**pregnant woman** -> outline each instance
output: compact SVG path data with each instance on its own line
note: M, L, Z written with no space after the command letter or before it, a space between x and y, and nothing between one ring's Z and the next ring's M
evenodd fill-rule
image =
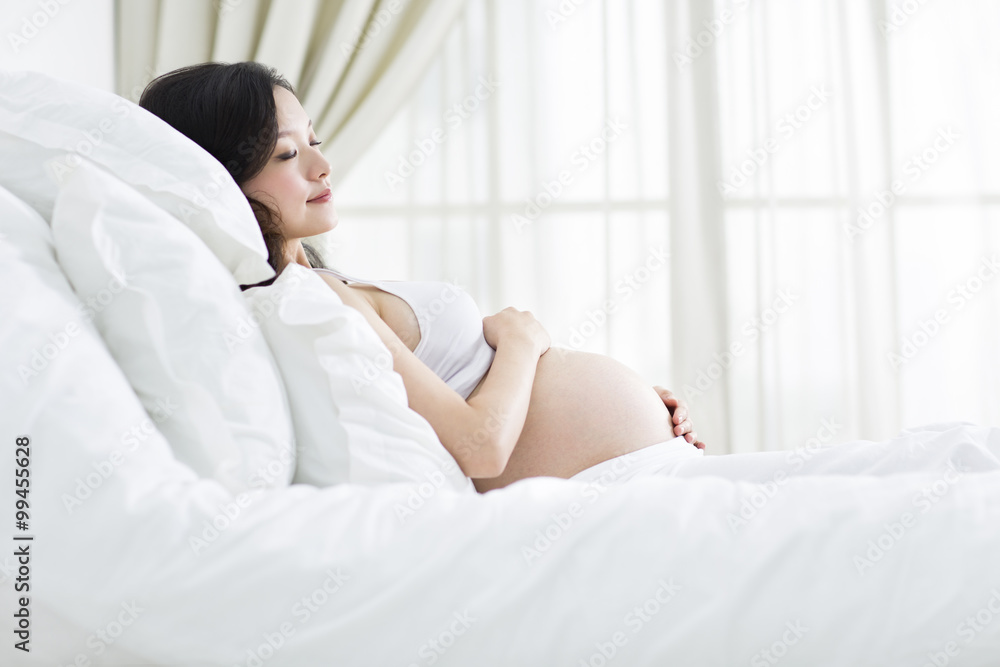
M344 302L362 313L392 353L394 370L402 376L411 408L428 420L443 444L482 493L527 477L546 476L584 478L622 456L676 456L681 446L686 454L705 448L692 430L686 407L667 390L648 387L636 373L610 357L550 347L550 337L530 313L509 308L484 319L468 294L444 283L362 280L325 268L319 255L301 240L333 229L338 222L328 182L330 165L321 152L310 121L289 83L271 68L250 62L232 64L206 63L176 70L151 81L138 103L195 141L223 164L246 195L259 222L272 266L278 274L291 262L315 269ZM449 305L438 314L427 318L428 303L438 300Z

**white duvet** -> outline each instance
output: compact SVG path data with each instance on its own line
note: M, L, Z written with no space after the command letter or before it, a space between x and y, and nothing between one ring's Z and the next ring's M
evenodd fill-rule
M130 455L83 506L68 514L59 495L93 470L101 443L74 439L75 425L58 417L84 408L113 438L128 411L106 403L85 378L85 356L51 381L73 385L71 397L4 394L2 433L31 432L37 527L31 562L34 590L33 661L17 654L14 664L120 664L125 651L142 664L201 665L776 665L1000 665L1000 431L957 424L912 432L885 443L851 443L815 451L689 459L660 475L607 486L549 479L528 480L485 496L406 485L283 488L234 499L217 483L196 479L159 445ZM5 625L11 620L10 578L3 583ZM8 490L13 457L5 455L0 479ZM210 525L219 511L232 518L218 531ZM14 656L7 628L3 655Z

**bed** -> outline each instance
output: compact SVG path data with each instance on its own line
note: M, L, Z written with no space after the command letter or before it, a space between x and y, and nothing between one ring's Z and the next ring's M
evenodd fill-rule
M249 207L220 164L157 119L114 95L36 73L2 72L0 78L0 356L0 433L8 450L0 465L6 526L0 568L3 665L493 665L599 667L607 665L1000 665L1000 430L963 423L926 425L887 441L842 443L792 452L686 459L663 474L582 482L539 477L478 496L420 416L408 409L401 379L390 370L372 374L386 350L372 330L307 271L285 272L269 289L238 290L272 275Z

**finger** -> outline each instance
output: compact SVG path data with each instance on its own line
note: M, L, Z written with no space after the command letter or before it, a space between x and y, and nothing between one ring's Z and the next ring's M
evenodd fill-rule
M673 392L667 389L657 385L658 386L654 386L654 389L661 398L670 398L674 396Z
M676 412L678 405L678 401L674 398L662 398L664 406L668 409L668 411L672 417L676 414Z
M688 420L674 427L674 431L677 436L682 435L690 433L693 431L693 424Z
M695 440L697 441L693 443L698 449L704 450L706 449L706 445L704 442Z
M681 424L688 419L689 415L688 415L687 411L682 408L676 408L673 412L673 417L676 424Z

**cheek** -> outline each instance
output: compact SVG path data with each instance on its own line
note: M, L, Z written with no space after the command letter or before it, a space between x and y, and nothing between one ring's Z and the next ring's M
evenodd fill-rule
M282 173L279 177L275 179L275 187L278 198L285 205L292 207L301 207L304 203L306 191L299 177L290 170L286 173Z
M269 196L264 199L272 200L278 205L279 209L289 210L300 205L303 194L293 175L288 173L275 172L260 174L243 186L244 192L255 193L263 193Z

